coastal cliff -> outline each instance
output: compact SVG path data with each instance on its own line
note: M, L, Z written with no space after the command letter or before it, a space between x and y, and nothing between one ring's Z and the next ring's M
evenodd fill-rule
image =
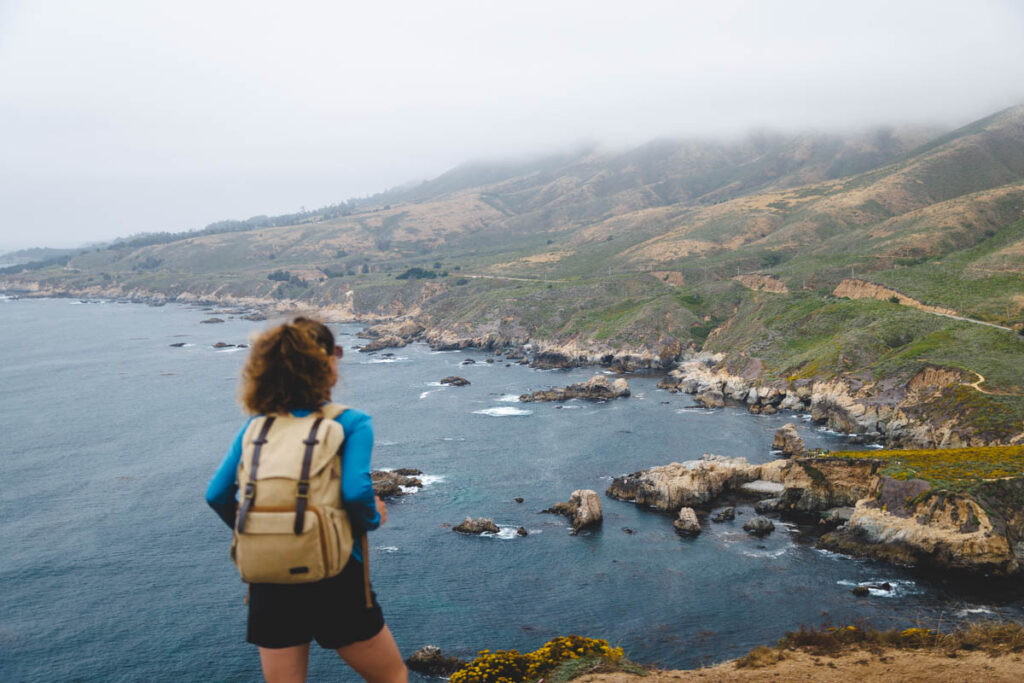
M834 456L796 457L753 466L742 460L709 455L698 461L669 464L614 478L605 495L673 514L690 507L708 511L726 494L760 497L757 509L818 528L823 524L831 530L818 540L819 547L847 554L870 557L917 568L921 571L954 573L974 577L1024 577L1024 480L1017 463L1024 459L1024 447L976 450L967 453L945 452L950 461L966 462L969 457L990 464L996 474L1017 466L1016 474L994 478L961 479L959 490L904 474L892 477L892 469L914 467L913 451L904 459L899 451L887 452L886 457L871 457L870 453L848 452Z

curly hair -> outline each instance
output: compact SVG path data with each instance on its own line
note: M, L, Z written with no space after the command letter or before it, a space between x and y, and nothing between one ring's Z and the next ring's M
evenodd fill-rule
M303 317L297 317L291 321L277 326L263 333L253 342L250 354L242 371L242 382L240 390L240 400L244 408L252 414L278 414L300 409L312 410L330 399L334 376L331 369L330 359L335 349L334 335L322 322Z

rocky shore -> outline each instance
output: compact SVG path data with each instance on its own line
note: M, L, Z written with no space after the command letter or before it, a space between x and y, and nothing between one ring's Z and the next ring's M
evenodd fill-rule
M1024 476L985 482L972 494L937 490L919 478L904 481L877 474L883 462L869 458L796 457L757 465L748 464L744 459L708 455L698 461L668 464L614 478L605 495L677 515L675 527L682 536L700 533L696 511L708 514L726 494L758 498L757 511L830 531L818 539L819 547L847 554L870 557L912 567L927 572L942 572L976 579L986 577L1021 578L1024 574ZM762 524L750 533L767 533L771 529Z
M937 423L926 407L944 390L967 383L959 371L932 367L924 368L903 385L887 385L851 378L823 380L802 379L782 384L762 382L760 363L751 360L740 374L734 374L725 367L723 354L700 353L681 363L659 382L658 386L669 391L693 394L696 403L706 408L719 408L728 405L742 406L752 413L769 415L788 410L810 415L813 420L836 432L852 435L857 442L885 444L892 447L913 448L953 448L1003 444L1002 438L979 433L963 423L958 415L952 413Z
M396 312L367 313L356 311L350 300L320 305L292 300L261 297L213 297L184 292L169 294L99 285L72 290L20 281L0 282L0 290L23 296L96 297L158 306L173 302L211 307L236 307L244 320L299 314L315 314L330 322L360 322L370 325L359 334L369 342L359 350L368 353L422 341L436 350L474 349L494 353L495 357L544 369L589 366L605 367L624 372L652 370L669 372L658 386L669 391L693 394L696 403L710 409L731 405L742 406L754 414L774 414L784 410L810 414L815 421L836 432L848 434L858 442L884 444L891 447L944 448L992 445L1024 439L1024 434L984 433L958 409L934 410L942 395L975 384L976 378L954 369L927 366L904 383L851 377L825 379L801 378L784 381L766 379L762 364L756 359L738 359L671 344L658 348L610 348L595 342L535 340L513 321L482 330L438 328L416 314L395 319Z

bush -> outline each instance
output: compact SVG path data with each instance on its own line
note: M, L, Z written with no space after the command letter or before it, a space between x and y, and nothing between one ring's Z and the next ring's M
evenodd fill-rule
M437 277L437 273L433 271L424 269L419 267L413 267L396 276L396 279L433 279Z
M602 662L619 663L623 656L622 648L611 648L606 641L571 635L566 637L556 637L531 653L522 654L515 650L500 651L480 650L479 656L451 675L450 683L510 683L535 680L547 674L566 661L593 658L595 664Z

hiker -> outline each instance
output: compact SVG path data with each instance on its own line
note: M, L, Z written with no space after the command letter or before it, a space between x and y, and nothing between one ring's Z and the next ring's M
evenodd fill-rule
M258 646L264 678L270 683L306 681L310 641L334 651L366 681L386 683L407 682L407 670L368 581L365 534L388 520L385 504L374 494L369 470L373 438L371 418L366 413L329 403L342 350L327 327L316 320L300 317L266 331L254 342L242 374L240 402L252 416L235 439L207 488L206 501L235 532L232 555L249 587L247 641ZM289 497L287 506L269 508L275 495ZM256 472L259 465L279 478L259 480ZM301 471L294 481L281 478L280 471ZM292 548L316 547L308 559ZM239 505L240 467L243 496ZM323 505L325 494L335 505ZM262 543L290 544L269 547Z

